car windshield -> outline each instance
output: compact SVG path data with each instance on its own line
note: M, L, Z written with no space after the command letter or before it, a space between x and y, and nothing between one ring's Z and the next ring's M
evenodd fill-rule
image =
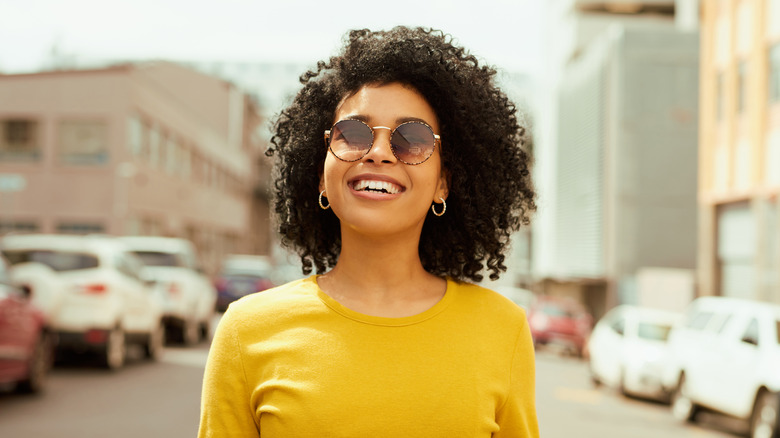
M665 341L668 339L669 333L671 329L670 325L659 324L655 323L644 322L640 322L638 329L638 337L642 339Z
M575 318L575 315L570 311L566 309L556 305L550 304L546 304L540 307L540 311L546 315L553 317L558 317Z
M141 258L146 266L179 267L184 267L184 264L181 258L176 254L172 253L149 251L135 251L134 253Z
M58 272L79 270L95 268L99 265L98 259L95 255L75 252L44 250L10 250L2 252L12 265L28 262L37 262L45 265Z

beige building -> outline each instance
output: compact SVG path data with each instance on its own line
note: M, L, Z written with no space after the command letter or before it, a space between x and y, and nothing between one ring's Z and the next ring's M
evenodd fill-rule
M780 185L780 0L707 0L702 2L700 90L699 239L699 294L734 296L769 301L780 302Z
M213 272L222 254L235 252L267 254L270 250L267 185L268 167L263 156L265 145L260 135L261 115L255 101L230 83L171 63L158 62L123 65L94 70L56 71L28 74L0 75L0 232L101 233L116 235L154 235L184 237L196 243L208 271Z

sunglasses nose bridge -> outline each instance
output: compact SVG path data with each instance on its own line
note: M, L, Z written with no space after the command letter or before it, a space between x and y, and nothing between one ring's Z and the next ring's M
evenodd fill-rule
M376 126L371 128L373 131L374 141L376 141L377 137L377 130L384 130L389 131L387 138L389 143L390 139L394 130L388 127L382 126Z
M383 126L375 126L371 128L373 132L373 145L366 155L373 155L377 153L385 153L382 155L390 155L385 158L381 158L380 161L384 161L396 159L395 155L392 149L391 141L391 137L394 130L391 128ZM381 133L382 130L387 131L387 134Z

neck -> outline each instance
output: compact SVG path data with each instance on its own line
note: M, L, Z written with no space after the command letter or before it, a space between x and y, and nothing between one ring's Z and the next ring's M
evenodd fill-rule
M415 239L390 236L374 239L356 235L348 230L342 230L342 246L338 262L332 270L320 277L318 282L323 291L347 307L357 311L378 316L404 316L420 313L435 304L443 295L446 288L446 282L424 270L418 253L419 233Z

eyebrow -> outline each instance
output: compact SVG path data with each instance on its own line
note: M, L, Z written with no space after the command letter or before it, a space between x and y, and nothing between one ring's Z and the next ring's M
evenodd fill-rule
M427 125L432 125L427 121L420 118L409 116L404 117L400 117L395 120L395 124L398 125L408 122L421 122ZM350 114L345 116L342 120L349 119L362 121L370 125L370 117L365 115L359 114Z

